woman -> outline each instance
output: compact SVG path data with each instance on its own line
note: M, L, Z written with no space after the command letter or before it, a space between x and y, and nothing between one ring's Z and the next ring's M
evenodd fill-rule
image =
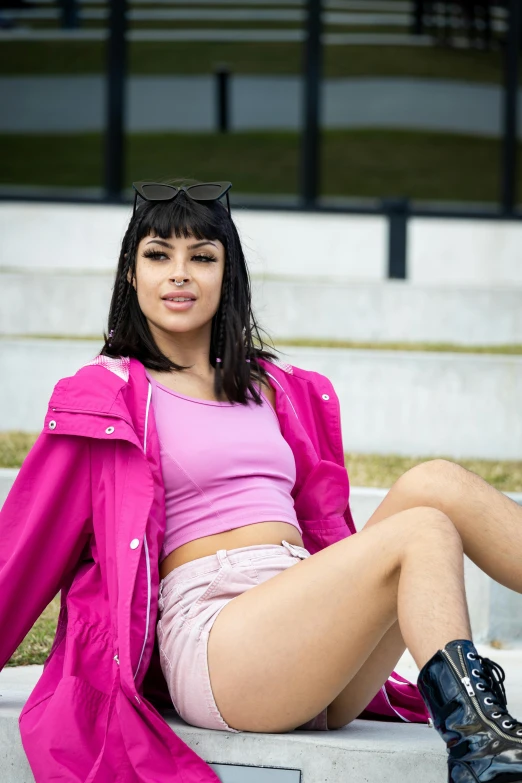
M478 654L473 644L464 589L463 551L498 582L522 593L522 510L465 469L439 460L412 469L399 480L358 536L350 514L337 397L327 377L279 362L264 348L252 311L247 268L228 202L229 183L197 184L187 188L137 183L134 212L123 240L109 316L109 332L100 356L54 386L43 430L17 476L0 517L0 669L59 588L61 605L56 637L41 678L22 711L19 729L37 783L58 779L91 783L218 780L213 770L172 731L156 708L173 705L185 721L217 730L267 732L342 728L358 717L432 722L447 743L450 781L522 781L522 725L508 714L500 666ZM420 669L417 687L392 671L407 646Z

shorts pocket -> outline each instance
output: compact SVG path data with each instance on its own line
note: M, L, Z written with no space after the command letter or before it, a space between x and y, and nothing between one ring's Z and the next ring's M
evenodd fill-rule
M214 575L208 583L205 583L204 576L194 579L187 580L177 586L180 603L185 619L189 621L196 615L202 603L211 598L217 593L220 584L226 576L226 569L220 568Z

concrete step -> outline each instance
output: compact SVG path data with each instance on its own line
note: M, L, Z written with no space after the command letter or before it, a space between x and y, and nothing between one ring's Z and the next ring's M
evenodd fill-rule
M438 456L454 458L522 459L522 356L466 354L406 351L359 350L281 346L280 358L297 366L324 374L332 381L340 400L342 432L345 450L362 453ZM7 380L0 388L0 430L40 431L45 417L48 401L55 383L62 377L70 375L96 355L103 345L101 340L67 340L0 337L0 364Z
M385 780L391 783L440 783L447 778L446 746L436 731L429 725L357 720L342 729L326 732L292 732L283 734L245 733L235 735L228 732L206 730L188 725L172 714L166 718L173 730L200 756L211 764L223 783L336 783L344 779L354 783L377 783ZM34 783L20 740L17 721L22 707L43 670L39 665L19 668L5 668L0 674L0 762L2 770L2 783ZM522 647L502 650L476 643L479 653L499 663L506 672L505 686L510 713L516 718L522 718ZM416 682L418 668L407 650L394 669L411 681Z
M486 574L471 560L465 555L464 562L466 593L474 639L487 643L493 641L503 644L522 644L522 625L519 620L522 615L522 596L493 580ZM387 489L352 487L350 505L357 530L361 530L387 494ZM0 469L0 506L2 505L18 472L17 469L5 469ZM522 505L522 493L507 493L515 501Z
M311 216L308 212L272 210L267 200L267 209L237 208L236 199L248 200L231 190L232 216L239 232L251 275L279 275L316 283L326 279L375 282L387 279L387 256L388 222L385 216L324 213ZM2 238L2 268L12 271L46 269L115 271L123 239L131 214L130 204L122 205L6 202L0 203L0 234ZM426 217L410 219L408 225L407 266L408 283L438 286L486 288L522 286L522 266L519 259L522 228L520 221L483 220ZM38 236L38 253L20 246L19 236ZM346 208L350 202L333 198L324 199L325 206ZM132 199L135 192L129 189L125 195ZM255 196L258 204L266 200L261 196ZM60 235L60 247L56 243L56 235ZM74 298L81 301L81 293Z
M365 282L323 277L318 281L274 274L266 276L252 275L252 291L254 311L262 327L275 339L323 339L348 341L454 343L471 346L522 344L522 288L477 288L406 284L401 281ZM106 324L114 279L113 273L105 270L54 269L38 268L31 272L31 288L39 292L28 307L27 270L0 270L0 334L14 336L37 335L80 337L101 336Z

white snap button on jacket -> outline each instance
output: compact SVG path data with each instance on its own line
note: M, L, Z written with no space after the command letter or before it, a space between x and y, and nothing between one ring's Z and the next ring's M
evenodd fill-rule
M50 429L54 429L56 426L56 422L55 420L51 420L48 425Z
M112 426L110 426L105 429L106 434L112 434L110 433L114 432L114 427Z
M323 394L322 397L323 400L329 400L329 395L327 394Z
M139 539L135 538L130 543L130 547L131 549L135 549L138 548L140 542Z

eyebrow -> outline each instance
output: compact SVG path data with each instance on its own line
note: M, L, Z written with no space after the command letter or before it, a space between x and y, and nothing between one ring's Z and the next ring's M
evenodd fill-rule
M194 249L202 246L208 244L213 244L217 249L217 246L213 241L204 240L188 246L189 249ZM153 239L145 244L155 243L153 242L158 243L164 245L169 248L173 250L173 245L164 240L160 239Z

